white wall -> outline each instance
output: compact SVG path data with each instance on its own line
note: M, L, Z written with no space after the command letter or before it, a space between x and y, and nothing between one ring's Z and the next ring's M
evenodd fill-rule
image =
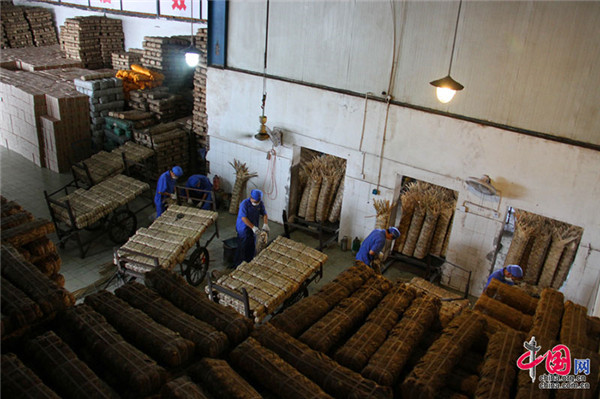
M125 37L125 49L134 48L142 48L142 45L144 36L159 36L168 37L176 35L191 35L191 26L189 22L170 20L163 18L145 18L106 13L106 15L110 18L123 20L123 29ZM93 15L100 16L105 14L102 12L90 11L71 7L54 5L47 3L23 0L13 0L14 5L23 5L34 6L53 9L57 26L57 32L66 19L78 16L86 16ZM194 33L200 28L206 27L206 24L194 23ZM154 1L152 0L139 0L142 1Z
M597 67L600 54L600 1L463 1L459 22L451 76L466 87L450 104L441 104L436 99L430 81L444 77L448 72L459 1L271 1L269 15L268 58L267 72L272 75L349 90L359 93L388 91L399 101L497 123L600 145L600 74ZM266 0L244 1L230 1L228 44L228 66L262 72L265 43L265 26ZM391 73L395 45L397 58L396 72ZM393 89L388 89L392 74Z
M594 151L391 105L381 178L381 198L392 199L397 175L406 175L456 190L459 194L457 209L447 255L449 261L473 271L471 294L480 295L492 265L484 256L494 249L494 240L500 231L507 207L511 206L583 227L584 232L573 267L562 290L568 299L592 308L595 300L595 285L600 275L600 214L597 209L600 192L600 152ZM365 99L280 81L268 80L266 113L269 127L279 126L293 132L283 137L284 147L276 149L281 155L277 178L281 198L267 205L272 219L281 220L281 211L287 208L292 146L307 147L348 159L340 235L364 238L375 225L372 189L377 187L380 151L386 111L385 103L369 100L367 110L364 151L366 175L362 175L363 154L359 150ZM251 138L258 128L262 90L262 78L247 74L210 68L208 74L208 110L211 147L208 157L211 162L211 172L221 175L231 185L235 179L233 168L227 164L235 158L248 164L251 170L260 173L254 181L259 186L266 177L266 153L271 147L270 142L259 142ZM502 193L500 203L483 199L467 190L464 178L488 174ZM463 287L462 277L445 275L445 281L454 286ZM460 209L466 200L477 205L467 204L467 212ZM500 209L498 216L484 208Z

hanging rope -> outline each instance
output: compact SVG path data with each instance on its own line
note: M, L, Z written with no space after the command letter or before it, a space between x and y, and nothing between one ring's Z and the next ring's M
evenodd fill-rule
M263 185L264 189L263 190L267 195L270 200L274 200L277 198L278 194L276 179L276 171L277 155L275 149L271 149L268 153L270 157L268 166Z

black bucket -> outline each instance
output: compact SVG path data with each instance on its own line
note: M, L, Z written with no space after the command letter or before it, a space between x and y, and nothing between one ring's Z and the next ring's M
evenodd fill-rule
M236 251L238 242L237 237L234 237L223 240L223 260L226 266L230 267L233 266Z

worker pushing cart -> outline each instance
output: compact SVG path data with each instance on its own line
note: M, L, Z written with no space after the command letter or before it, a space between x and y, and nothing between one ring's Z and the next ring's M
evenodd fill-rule
M235 256L234 268L241 264L243 261L247 262L251 262L255 255L256 247L256 237L260 231L258 227L260 216L263 216L263 226L262 230L266 232L270 231L268 224L268 216L262 199L263 195L262 191L255 189L251 191L250 197L243 200L240 204L236 224L236 229L238 236L238 244Z
M165 172L159 177L154 201L157 213L156 217L159 218L166 208L166 203L169 198L175 197L175 184L177 179L183 175L183 169L179 166L174 166L173 168Z

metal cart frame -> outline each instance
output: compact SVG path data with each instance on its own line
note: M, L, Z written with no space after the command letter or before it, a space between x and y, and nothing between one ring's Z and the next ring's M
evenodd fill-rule
M333 243L338 241L339 233L339 223L319 222L309 222L297 216L290 217L289 219L286 211L284 209L282 217L284 225L284 237L289 238L291 233L295 230L300 230L312 233L318 233L319 245L316 249L320 251ZM294 219L293 223L290 219Z

